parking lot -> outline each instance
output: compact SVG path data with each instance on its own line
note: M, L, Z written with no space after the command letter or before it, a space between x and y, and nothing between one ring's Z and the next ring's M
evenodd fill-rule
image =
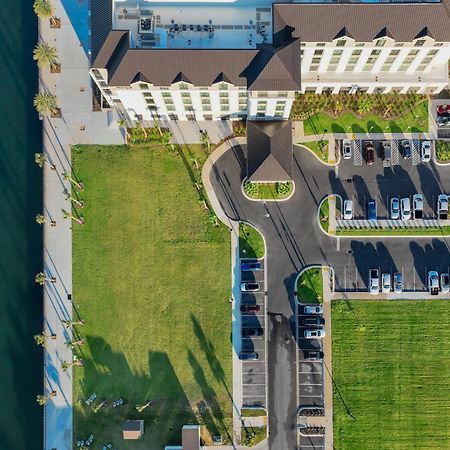
M300 436L299 442L299 446L301 450L324 450L325 448L325 437L323 436Z
M322 339L308 339L304 338L304 331L308 329L320 328L320 326L308 325L304 321L314 317L323 318L318 315L307 315L303 314L303 306L299 306L299 311L297 317L299 359L298 366L298 402L299 408L311 406L318 406L323 407L323 362L321 358L314 360L306 358L307 352L314 351L322 352Z
M242 384L243 406L266 406L266 351L265 320L266 316L264 270L263 262L261 261L261 270L248 272L249 271L241 271L241 283L252 282L260 284L258 292L241 292L241 308L242 330L249 329L262 329L264 333L260 336L242 337L242 352L249 352L258 354L257 359L253 360L242 360ZM246 305L259 306L259 311L243 311L242 307Z
M391 157L388 165L382 158L382 141L372 141L375 149L375 159L373 164L369 165L365 163L365 147L367 141L361 140L351 141L352 147L352 158L348 159L342 158L336 173L336 179L332 182L333 188L333 193L339 194L344 199L353 199L353 219L365 219L367 215L367 202L372 199L377 201L377 219L389 219L390 198L396 197L400 199L404 197L412 198L415 193L423 194L424 205L423 214L423 219L436 219L436 210L437 198L439 194L448 192L449 187L442 183L433 161L421 162L420 153L421 140L415 139L409 141L411 152L411 157L407 159L403 158L400 151L400 142L396 140L389 141L391 149Z

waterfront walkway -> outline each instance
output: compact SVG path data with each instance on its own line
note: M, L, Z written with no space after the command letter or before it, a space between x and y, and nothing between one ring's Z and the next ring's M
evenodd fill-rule
M51 397L45 406L44 449L68 450L72 448L73 436L72 385L72 367L64 372L61 366L62 360L70 363L73 359L72 350L66 348L65 342L72 340L72 330L63 325L62 320L77 320L83 318L73 315L72 300L76 311L76 298L72 298L72 241L70 220L63 220L62 210L71 211L71 202L66 198L71 189L70 183L64 180L63 172L71 173L71 145L81 143L123 143L123 138L117 127L115 116L100 112L92 112L92 96L88 71L89 61L85 49L79 39L80 23L88 24L88 16L80 21L80 14L86 14L86 9L80 1L79 11L73 6L70 11L71 18L67 14L60 0L54 2L56 17L61 19L61 29L51 29L48 20L39 20L40 39L56 47L61 64L61 74L51 74L47 68L40 71L40 90L45 89L57 95L62 114L61 118L43 120L43 150L50 162L56 166L56 170L52 170L49 165L44 165L44 214L46 221L44 225L44 272L48 278L55 277L56 283L46 282L44 289L44 330L49 334L56 334L56 339L47 339L44 357L44 393L56 391L56 396ZM83 337L83 327L78 327L81 337ZM56 225L52 226L51 221L55 221ZM36 151L40 151L38 143ZM80 226L74 222L72 226Z

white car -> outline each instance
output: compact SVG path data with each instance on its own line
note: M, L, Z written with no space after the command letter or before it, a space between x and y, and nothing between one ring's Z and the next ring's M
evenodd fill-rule
M342 146L342 150L343 158L346 159L350 159L352 156L352 150L351 141L348 139L344 139L343 142Z
M429 271L428 274L428 288L430 295L438 295L439 293L439 276L437 271Z
M409 197L405 197L407 198L402 198L400 204L401 202L401 220L410 220L411 218L411 202Z
M383 273L382 276L382 292L385 293L389 293L391 290L391 275L388 273Z
M400 216L400 203L398 198L397 197L393 197L391 200L390 215L391 219L396 220L398 220Z
M446 220L448 217L448 208L449 210L448 196L445 194L440 194L438 197L437 210L437 214L439 219L442 220Z
M429 162L431 158L431 142L429 141L422 141L421 148L421 158L422 162Z
M450 292L449 279L449 274L447 273L442 273L440 276L440 282L441 292L444 293L448 293Z
M304 314L316 314L320 315L323 314L323 307L321 306L309 306L309 305L304 307Z
M351 220L353 217L353 204L352 200L347 199L344 201L344 205L343 210L344 208L343 217L346 220Z
M245 283L241 283L241 291L244 292L252 292L259 291L260 287L259 283L253 282L243 282Z
M304 336L306 339L310 339L323 338L325 335L325 330L321 328L317 328L319 329L308 329L304 331Z

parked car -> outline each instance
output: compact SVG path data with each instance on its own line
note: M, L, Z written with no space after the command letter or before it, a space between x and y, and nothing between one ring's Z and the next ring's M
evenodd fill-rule
M346 159L350 159L352 156L352 148L351 141L348 139L344 139L342 145L342 150L343 158Z
M436 271L429 271L428 274L428 289L430 294L433 295L438 295L439 291L439 281L438 272Z
M382 276L382 292L385 293L389 293L391 290L391 274L389 273L383 273Z
M255 313L260 311L260 306L255 304L244 304L240 306L240 311L243 312L255 312Z
M401 153L404 159L408 159L411 158L411 149L409 141L405 139L401 141L401 146L400 144L401 149Z
M304 307L304 314L323 314L323 307L321 306L309 306L309 305Z
M438 105L437 108L437 112L439 115L443 115L450 114L450 104L445 104L441 105Z
M258 353L254 352L248 352L244 351L239 354L239 359L242 360L258 360Z
M303 320L303 324L306 326L320 326L324 324L325 322L325 320L320 316L317 316L313 317L308 317Z
M259 283L251 282L243 282L245 283L241 283L241 291L244 292L252 292L259 291L260 287Z
M437 207L437 211L438 219L441 220L446 220L448 217L448 210L449 206L448 201L448 196L445 194L440 194L438 197Z
M372 141L366 141L365 144L365 160L368 165L372 165L374 163L375 159L375 152L374 148L373 143Z
M411 218L411 204L409 196L401 199L400 203L401 215L401 220L410 220Z
M448 116L441 116L437 117L436 122L436 124L440 127L448 125L450 122L450 115Z
M307 339L323 338L325 335L325 330L321 328L317 329L308 329L304 331L304 337Z
M413 197L413 218L416 219L422 219L423 217L423 196L420 194L415 194Z
M377 214L376 201L374 200L369 200L368 205L368 212L367 214L368 220L377 220Z
M429 141L422 141L421 146L421 158L422 162L429 162L431 158L431 142Z
M450 292L449 281L449 274L447 273L442 273L440 276L440 288L442 293L448 293Z
M344 206L343 208L344 210L343 214L343 218L346 220L351 220L353 217L353 204L352 200L348 199L347 198L344 202Z
M397 197L393 197L392 199L391 197L390 210L390 215L391 219L396 220L398 220L400 216L400 205L399 200Z
M322 360L324 355L323 352L314 350L305 350L303 351L305 359L314 360Z
M245 337L251 337L262 336L263 334L263 329L261 328L243 328L242 331L242 336Z
M241 270L244 271L257 271L261 270L261 262L257 261L244 261L246 262L241 262Z
M398 272L394 274L394 292L397 293L397 294L402 292L403 290L403 282L402 273Z
M389 141L384 141L382 142L382 146L383 160L386 162L390 162L392 158L391 146Z
M370 269L369 272L369 293L375 295L379 293L379 273L378 269Z

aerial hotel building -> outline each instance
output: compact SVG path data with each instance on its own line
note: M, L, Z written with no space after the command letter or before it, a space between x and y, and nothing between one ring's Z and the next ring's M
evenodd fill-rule
M392 92L438 93L448 85L448 62L450 55L450 1L411 3L306 3L272 4L267 0L261 0L262 7L241 7L230 2L226 7L212 8L213 1L205 3L203 8L186 5L183 9L173 6L154 6L148 1L91 0L91 74L102 106L116 109L131 120L151 120L157 117L164 120L288 119L296 92L334 93L347 92L387 93Z

